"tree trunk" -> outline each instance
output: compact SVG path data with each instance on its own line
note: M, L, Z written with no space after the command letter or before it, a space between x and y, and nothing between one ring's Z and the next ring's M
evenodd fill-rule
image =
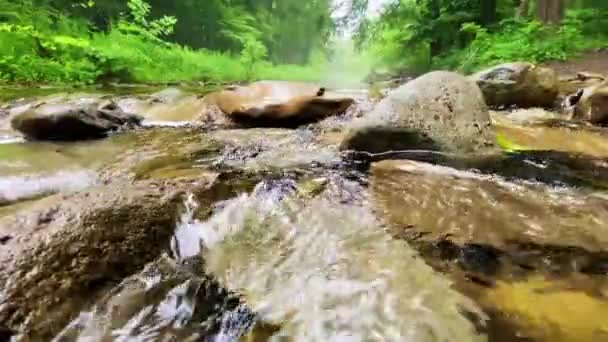
M564 0L537 0L537 16L539 20L545 23L554 24L558 24L561 20L563 18L565 6L564 5Z
M497 18L497 0L480 0L480 4L481 22L485 25L489 25L495 23Z
M443 48L442 43L440 39L435 39L430 42L430 55L431 57L435 57L439 55L443 52Z
M549 12L549 22L555 24L560 23L564 16L565 10L565 0L552 0L550 5Z
M524 18L528 17L529 14L530 2L529 0L519 0L517 6L516 13L516 17L519 18Z

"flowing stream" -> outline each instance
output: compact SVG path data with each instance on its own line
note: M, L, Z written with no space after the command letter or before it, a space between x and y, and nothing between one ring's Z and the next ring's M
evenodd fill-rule
M326 341L448 341L454 340L481 341L485 340L462 314L462 310L481 315L481 311L469 300L451 288L447 278L436 273L405 243L391 239L371 212L365 193L358 184L335 177L310 180L327 189L309 200L299 197L297 183L289 179L259 183L251 194L245 194L218 204L214 214L207 221L195 221L191 216L196 203L191 196L186 202L186 211L178 224L172 250L172 260L177 261L203 257L206 272L213 275L225 286L244 295L247 306L256 313L256 320L276 327L269 340ZM166 298L153 310L157 326L151 327L140 317L150 315L150 306L135 310L124 326L110 326L107 335L120 340L144 340L157 337L164 330L163 321L185 324L194 310L186 304L195 300L187 295L190 279L165 293ZM237 341L239 315L237 310L224 314L222 319L230 322L223 325L213 341ZM106 324L115 319L91 313L82 317L91 324ZM91 329L86 325L76 341L84 340ZM177 304L179 295L184 304Z
M496 128L516 143L539 147L539 153L507 155L495 161L415 160L381 161L370 166L342 163L335 141L339 141L343 122L336 118L299 129L222 129L207 131L186 125L200 110L195 95L178 98L175 112L168 112L168 103L146 104L150 114L142 131L120 133L103 140L75 143L39 143L24 141L11 131L0 145L0 222L16 214L34 212L48 203L54 208L84 189L101 189L118 181L146 183L161 189L186 180L210 179L211 186L201 191L191 184L178 197L178 214L171 218L171 240L133 274L86 289L91 293L74 293L74 298L86 299L86 305L74 306L69 322L53 329L53 342L158 341L255 342L268 341L404 341L437 342L462 341L515 342L608 341L608 250L608 162L608 136L605 132L545 126L524 126L502 122ZM128 98L130 105L143 107L138 98ZM50 213L35 218L48 225ZM14 341L37 341L16 335Z

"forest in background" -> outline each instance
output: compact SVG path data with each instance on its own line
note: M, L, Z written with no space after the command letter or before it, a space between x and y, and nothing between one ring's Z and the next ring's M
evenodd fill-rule
M518 60L537 62L566 59L588 49L606 46L608 41L608 0L388 0L378 15L366 18L367 0L177 0L173 1L155 0L0 0L0 83L17 84L87 84L103 82L143 82L202 81L224 82L268 79L321 80L335 72L334 78L348 78L348 72L339 69L352 69L353 73L363 74L372 69L394 74L416 74L439 68L470 72L492 64ZM336 39L346 31L356 47L354 53L345 48L349 43Z
M504 62L525 61L536 63L552 60L564 60L573 57L583 51L595 48L608 47L608 1L604 0L393 0L388 2L379 16L361 21L354 38L359 49L369 53L376 68L406 74L414 74L434 69L449 69L467 73L492 65Z
M0 81L7 83L89 83L111 80L122 82L231 81L264 78L282 79L286 78L313 79L319 76L319 66L327 57L329 39L338 28L338 24L354 12L349 9L340 17L331 16L336 11L331 0L207 0L203 1L187 0L168 1L158 0L19 0L0 0Z

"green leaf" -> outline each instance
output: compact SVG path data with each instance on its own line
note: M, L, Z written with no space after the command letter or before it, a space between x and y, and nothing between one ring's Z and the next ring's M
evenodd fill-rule
M509 152L513 152L530 150L530 149L520 145L514 143L508 140L503 134L496 132L495 137L496 135L496 142L499 147L504 151Z

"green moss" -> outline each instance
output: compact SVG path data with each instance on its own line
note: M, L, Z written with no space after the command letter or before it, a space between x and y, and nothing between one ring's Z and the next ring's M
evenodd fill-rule
M529 148L522 146L516 144L508 140L503 134L497 132L495 133L496 139L496 144L503 150L507 152L513 152L530 150Z

